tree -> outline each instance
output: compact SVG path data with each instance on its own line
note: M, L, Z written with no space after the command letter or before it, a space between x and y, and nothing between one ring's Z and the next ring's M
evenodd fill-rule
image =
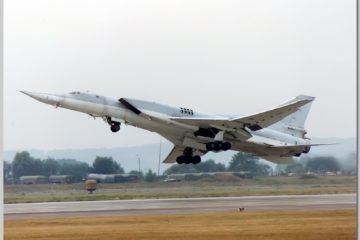
M304 173L306 170L302 164L300 163L295 163L287 165L284 171L286 173Z
M74 176L77 181L81 181L82 179L86 177L90 169L88 164L83 162L78 161L73 159L63 159L57 160L49 158L45 160L36 159L30 156L28 152L24 151L16 154L12 163L12 167L13 175L14 179L18 179L20 176L33 175L45 175L47 176L57 174L70 175Z
M12 163L13 175L15 179L19 178L20 176L33 175L41 175L44 173L43 170L43 165L41 160L39 159L34 159L34 158L30 156L29 152L25 151L21 152L17 152Z
M224 164L220 163L215 163L215 161L211 159L200 163L194 166L196 167L197 172L224 172L226 170L226 166Z
M270 170L270 166L260 163L258 157L257 157L253 155L241 152L240 152L236 154L235 154L230 162L229 167L229 171L237 172L240 171L246 171L251 173L255 175L266 175L268 174Z
M309 171L318 172L326 172L328 171L335 172L340 170L340 166L336 159L336 158L329 156L324 156L322 157L317 157L313 158L307 162L306 167Z
M147 182L151 182L155 181L156 177L155 171L154 173L150 168L148 171L148 172L145 173L144 180Z
M164 172L164 175L167 175L177 173L181 174L182 173L196 173L197 171L197 170L193 164L175 164L170 167Z
M138 179L143 179L144 177L143 172L140 172L136 170L133 170L129 172L129 174L138 176L140 178Z
M222 172L226 170L226 166L224 164L220 163L215 163L215 161L211 159L210 160L204 161L200 163L195 165L191 164L184 164L180 165L176 164L167 169L164 173L166 175L177 173L190 173L209 172Z
M69 175L74 176L75 180L78 181L82 181L82 179L85 179L90 170L89 164L71 159L60 159L62 160L57 160L57 161L59 165L59 173L63 175Z
M4 161L3 164L3 176L4 182L9 182L7 181L11 172L11 164L6 161Z
M58 174L60 166L58 162L56 160L49 158L43 161L43 171L45 176L48 176Z
M344 170L350 172L348 171L356 172L357 170L357 157L356 152L351 152L353 153L349 153L347 157L341 161L341 168Z
M95 173L107 174L118 173L124 173L124 169L120 167L120 165L110 157L101 157L97 156L93 164L93 170L91 170Z

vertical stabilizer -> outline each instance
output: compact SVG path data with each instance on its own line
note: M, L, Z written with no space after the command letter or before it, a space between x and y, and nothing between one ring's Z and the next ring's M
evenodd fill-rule
M305 122L311 107L312 102L316 98L303 95L299 95L294 99L282 105L281 106L289 104L295 101L297 101L305 98L307 99L311 98L313 100L307 104L299 108L295 113L291 114L280 121L270 126L269 128L289 134L298 137L305 138L306 132L304 128Z

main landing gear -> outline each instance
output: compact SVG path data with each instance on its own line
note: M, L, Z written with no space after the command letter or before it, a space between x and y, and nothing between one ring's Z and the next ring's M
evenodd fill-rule
M193 156L193 149L188 147L187 146L184 150L183 155L177 157L176 162L179 164L188 164L192 163L193 164L197 164L201 162L201 157L198 155Z
M228 142L214 141L216 142L211 142L206 144L206 147L208 151L226 151L230 149L231 149L231 144Z

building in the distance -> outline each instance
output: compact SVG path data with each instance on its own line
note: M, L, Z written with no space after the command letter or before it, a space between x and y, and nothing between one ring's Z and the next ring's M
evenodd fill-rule
M48 183L48 179L47 177L38 175L39 176L21 176L20 179L20 183L23 184L41 184Z
M137 179L139 179L137 175L129 174L99 174L91 173L87 175L87 180L96 180L98 184L99 183L116 183L135 182L139 180Z
M73 176L69 175L52 175L50 176L49 177L49 183L62 184L69 184L74 183L75 179Z

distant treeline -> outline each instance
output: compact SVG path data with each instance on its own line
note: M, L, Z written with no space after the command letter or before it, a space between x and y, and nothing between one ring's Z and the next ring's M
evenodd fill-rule
M45 176L56 175L72 175L76 181L80 181L86 178L88 173L100 173L104 174L119 173L124 173L124 169L115 161L110 157L96 157L91 167L87 163L78 161L73 159L58 159L56 160L51 158L43 159L43 160L32 157L28 152L24 151L16 153L12 163L4 162L4 177L8 182L10 177L14 180L18 180L20 176L41 175Z
M308 172L318 173L320 174L328 172L348 171L356 171L356 169L349 168L348 165L340 164L339 160L332 156L306 157L301 158L293 164L279 165L274 169L259 160L259 158L250 154L239 152L233 156L228 166L221 163L216 163L212 160L205 161L195 165L190 164L188 165L173 165L165 171L165 174L182 173L216 172L238 172L243 171L248 172L255 176L261 176L273 174L284 174L293 173L300 174Z
M211 159L200 163L196 165L191 164L185 165L184 164L180 165L177 164L173 165L165 171L166 175L170 174L179 173L189 173L212 172L236 172L245 171L250 173L255 176L268 175L271 171L271 167L268 165L259 161L259 158L253 155L241 152L239 152L233 156L227 167L225 164L219 163L215 163L215 161Z
M40 175L46 176L55 175L70 175L74 177L76 181L81 181L85 179L89 173L109 174L124 173L124 168L110 157L96 157L92 165L72 159L54 159L50 158L44 159L38 159L31 156L27 151L16 153L12 163L4 162L4 172L3 174L5 182L11 181L16 182L21 176ZM196 165L192 164L181 164L183 165L174 164L165 171L164 175L176 173L222 172L236 172L245 171L250 173L255 176L268 175L274 172L274 169L259 160L259 158L250 154L239 152L234 155L228 165L217 163L213 160L204 161ZM275 170L278 173L304 173L309 171L317 173L328 172L335 172L343 170L337 159L329 156L311 158L307 157L302 158L296 163L284 166L278 165ZM149 169L145 174L137 171L130 171L129 173L137 175L146 181L154 181L157 175Z
M307 172L322 174L329 172L336 173L340 171L347 174L356 174L356 167L353 168L347 164L344 164L334 157L330 156L318 156L313 158L309 157L303 157L298 161L292 164L284 165L285 166L278 165L275 170L278 173L289 174L287 173L303 174Z

